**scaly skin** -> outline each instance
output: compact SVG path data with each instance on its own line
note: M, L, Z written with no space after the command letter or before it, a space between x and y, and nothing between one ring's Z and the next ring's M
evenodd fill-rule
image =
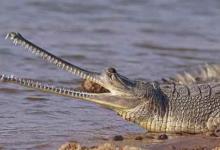
M208 83L215 82L220 82L220 64L213 64L211 65L207 64L204 66L200 66L198 69L192 68L193 70L186 72L176 74L174 77L171 77L167 79L165 79L161 80L165 83L172 83L174 82L180 84L187 84L185 85L196 84Z
M20 78L14 76L0 75L0 81L13 83L32 88L46 92L54 93L59 95L71 97L96 103L104 106L115 111L125 119L136 123L145 128L150 132L183 133L181 132L192 133L196 133L213 132L220 127L220 67L210 67L212 73L210 75L210 71L205 70L200 74L189 74L179 75L173 78L156 82L148 82L140 80L131 80L121 75L113 68L109 68L101 73L90 72L61 59L37 46L25 39L18 33L11 32L6 36L16 44L23 46L34 54L39 56L45 60L59 67L92 83L100 89L102 89L102 93L96 90L90 91L90 89L86 89L86 92L64 88L55 87L32 79Z
M141 126L152 132L180 133L197 133L214 132L220 125L220 83L215 83L197 84L186 86L187 85L171 84L160 84L155 90L153 95L153 101L159 97L159 99L162 99L163 103L157 102L160 106L150 106L149 102L147 99L140 104L136 107L126 112L118 112L124 119L137 123Z

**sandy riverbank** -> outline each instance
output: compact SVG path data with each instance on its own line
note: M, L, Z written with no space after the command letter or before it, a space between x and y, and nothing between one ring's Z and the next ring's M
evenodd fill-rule
M98 141L92 145L80 145L79 143L75 142L68 142L62 145L59 150L85 150L89 149L96 150L112 150L116 149L123 150L138 150L143 149L156 150L160 149L161 150L180 150L178 149L185 150L220 150L220 137L214 137L203 135L187 135L175 136L167 135L169 136L163 135L158 135L136 134L132 134L134 135L117 136L107 140L102 140Z

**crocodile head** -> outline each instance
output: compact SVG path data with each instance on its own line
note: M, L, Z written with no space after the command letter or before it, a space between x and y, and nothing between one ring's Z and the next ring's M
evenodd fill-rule
M104 89L104 92L100 92L80 91L76 89L62 88L51 86L41 82L35 80L23 78L19 78L14 76L9 76L1 75L0 78L2 81L15 83L20 84L24 86L37 89L45 92L49 92L54 93L60 95L73 97L78 99L85 100L97 103L107 107L114 110L130 109L136 107L140 102L139 98L145 95L145 90L141 92L138 88L140 84L136 84L139 83L131 80L120 74L113 68L109 68L105 69L102 73L91 72L74 65L60 58L37 46L31 42L27 40L19 33L12 32L7 34L6 38L10 39L16 45L21 45L26 49L34 54L39 56L50 63L54 64L60 68L80 77L85 80L89 81L96 84Z
M126 108L132 108L136 106L138 102L137 99L138 99L135 92L136 84L136 82L127 78L126 77L121 75L117 72L115 68L110 67L98 74L93 74L95 73L90 72L90 77L84 77L87 79L83 82L83 86L80 90L85 91L89 94L93 94L93 98L94 102L99 103L106 106L115 109L113 108L119 109ZM82 97L79 99L83 99L87 97ZM80 88L75 88L78 89Z

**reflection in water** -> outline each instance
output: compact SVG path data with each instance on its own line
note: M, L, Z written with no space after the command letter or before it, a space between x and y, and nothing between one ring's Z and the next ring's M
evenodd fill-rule
M30 40L53 53L75 64L90 70L99 72L108 66L112 66L118 68L119 72L131 78L159 79L159 78L173 75L175 72L182 71L190 66L195 68L198 64L209 63L219 63L220 52L219 51L220 23L219 19L220 7L218 0L208 1L182 1L178 0L174 1L161 0L153 1L131 0L109 1L111 0L103 1L98 0L92 1L73 1L51 0L46 1L32 0L17 0L12 3L11 1L2 1L0 8L0 27L1 33L0 44L0 71L8 74L12 73L24 77L30 77L36 79L55 82L60 85L65 86L74 87L79 84L79 80L67 73L27 53L21 48L12 46L11 42L5 41L4 36L7 32L16 31L21 33ZM113 135L138 132L144 132L144 130L131 123L126 122L117 116L114 112L104 109L99 106L93 104L67 98L26 89L16 85L0 83L0 147L3 146L8 149L25 149L29 148L38 149L56 149L60 144L73 139L87 143L91 143L97 140L112 137Z

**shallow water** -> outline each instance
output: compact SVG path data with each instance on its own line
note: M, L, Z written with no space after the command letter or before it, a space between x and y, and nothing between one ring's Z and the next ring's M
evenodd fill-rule
M11 42L3 40L6 33L13 31L20 32L25 37L42 47L74 64L78 65L90 70L100 71L109 66L116 67L120 73L132 78L158 79L162 77L170 76L180 71L206 63L219 63L220 51L220 4L218 0L205 1L197 0L192 1L188 0L183 1L179 0L108 0L104 1L100 0L83 0L67 1L59 0L9 0L11 1L2 0L0 8L0 73L13 74L20 76L55 82L64 86L75 86L79 83L79 79L33 56L22 49L23 48L13 46ZM138 132L144 132L144 130L133 124L125 121L112 112L94 104L31 90L16 85L0 83L0 146L10 149L56 149L60 144L70 140L77 140L86 143L90 143L99 139L108 138L118 134Z

